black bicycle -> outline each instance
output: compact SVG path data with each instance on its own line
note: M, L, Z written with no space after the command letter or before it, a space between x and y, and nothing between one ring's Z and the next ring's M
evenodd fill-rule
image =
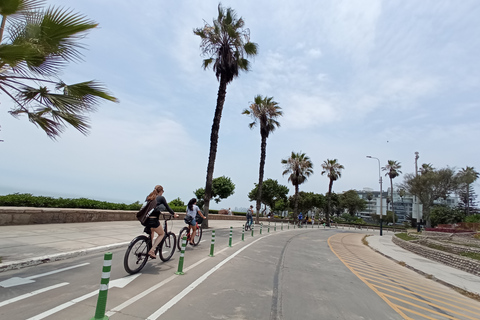
M188 244L193 241L193 246L197 246L200 242L203 233L202 228L200 223L200 226L197 219L196 222L196 231L192 239L191 229L188 227L184 227L179 233L177 247L178 245L178 250L181 251L183 237L186 236L187 238L187 244Z
M130 274L134 274L140 271L145 265L150 257L148 253L152 246L152 242L150 230L149 228L145 228L144 230L147 235L142 235L138 236L132 240L127 249L124 258L124 269ZM164 237L156 248L155 251L155 255L159 254L160 259L165 262L169 260L174 255L176 244L176 235L172 232L168 231L167 221L173 219L171 214L162 214L164 221Z

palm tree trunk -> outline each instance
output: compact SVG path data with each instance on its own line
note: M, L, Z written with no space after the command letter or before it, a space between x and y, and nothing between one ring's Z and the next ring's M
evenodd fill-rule
M394 179L390 178L391 186L391 201L392 221L394 225L395 222L395 213L394 209L393 194L393 180Z
M207 173L205 190L204 201L205 202L204 209L204 215L208 218L209 208L209 203L211 198L212 192L212 187L214 167L215 162L218 143L218 137L220 125L221 117L225 100L227 83L224 76L222 74L220 81L219 89L217 96L217 103L215 111L211 133L210 142L210 148L209 159L207 169ZM208 228L208 219L206 219L202 223L202 228Z
M328 196L327 207L326 220L327 226L330 226L330 221L331 203L331 191L333 187L333 181L334 180L330 179L329 186Z
M467 184L467 215L466 213L467 217L470 213L469 207L470 207L469 191L469 184Z
M294 212L294 223L295 221L298 217L298 193L299 189L298 184L295 184L295 195Z
M259 179L257 191L257 196L256 207L257 211L256 218L256 222L258 225L259 221L259 211L261 206L262 188L263 184L264 170L266 155L266 136L262 134L261 141L261 154L259 172Z

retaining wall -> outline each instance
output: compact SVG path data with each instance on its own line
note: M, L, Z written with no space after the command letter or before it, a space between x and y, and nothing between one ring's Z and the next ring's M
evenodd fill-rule
M475 260L467 257L463 257L458 255L445 252L438 250L433 249L425 246L408 241L403 240L395 236L392 237L392 242L401 247L405 249L415 253L426 258L440 262L447 265L470 273L475 275L480 276L480 261Z
M57 223L69 223L115 221L125 221L136 220L136 215L137 211L107 210L87 209L49 208L20 207L0 207L0 226L15 225L40 224ZM222 215L210 213L208 216L210 220L237 220L246 221L246 216ZM260 221L280 222L288 220L274 219L268 219L261 216ZM186 213L178 213L182 220Z

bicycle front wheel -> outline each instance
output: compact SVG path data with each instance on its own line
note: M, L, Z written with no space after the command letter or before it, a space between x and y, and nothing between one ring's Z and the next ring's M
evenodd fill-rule
M195 247L196 246L199 244L202 237L203 232L201 227L199 226L197 226L193 241Z
M160 259L165 262L169 260L173 255L175 251L176 243L176 236L173 232L168 232L164 237L161 242L159 246L160 249L159 252Z
M188 227L184 227L180 232L178 236L178 240L177 245L179 251L181 251L182 244L183 238L183 237L187 237L187 242L188 244L188 237L189 229Z
M140 271L144 267L148 260L148 252L150 248L150 243L148 237L144 236L138 236L131 242L125 253L124 260L124 267L126 271L130 274L134 274Z

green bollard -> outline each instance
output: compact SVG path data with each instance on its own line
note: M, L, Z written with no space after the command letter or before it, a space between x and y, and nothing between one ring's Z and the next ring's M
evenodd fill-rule
M287 230L289 230L289 221L287 224Z
M262 222L260 225L260 232L259 232L261 236L262 232L263 224Z
M107 298L108 288L109 281L112 262L112 252L107 252L104 256L104 262L102 271L102 275L100 289L94 318L91 318L91 320L108 320L109 318L105 315Z
M283 230L283 222L282 220L281 227L282 232Z
M180 257L178 267L177 272L174 273L178 275L183 275L184 273L183 271L184 255L187 239L187 238L185 235L182 240L182 244Z
M276 221L274 224L274 231L276 231Z
M242 225L242 241L244 241L245 226L246 225Z
M256 224L252 223L251 231L251 235L253 238L254 234L254 225Z
M230 227L229 242L229 247L232 247L232 240L233 230L232 228L234 227Z
M210 252L209 256L212 257L214 257L214 251L215 235L215 230L212 230L212 236L211 245Z

